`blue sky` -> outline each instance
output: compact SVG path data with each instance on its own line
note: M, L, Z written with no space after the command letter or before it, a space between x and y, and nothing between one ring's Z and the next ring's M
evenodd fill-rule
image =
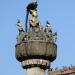
M57 59L52 63L52 67L57 67L66 66L64 65L69 66L71 64L75 65L75 0L39 0L39 4L38 8L39 14L39 18L41 22L42 26L45 26L46 20L49 20L51 22L53 31L58 33L57 45L58 45ZM26 13L24 12L26 12L25 8L27 4L31 2L33 0L0 0L0 74L3 75L26 75L26 71L21 68L21 64L15 59L15 52L16 36L18 35L18 31L16 25L18 17L20 19L23 26L24 28L24 22Z

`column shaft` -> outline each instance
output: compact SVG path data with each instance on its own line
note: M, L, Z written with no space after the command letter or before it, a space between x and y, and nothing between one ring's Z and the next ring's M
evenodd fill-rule
M38 67L34 67L32 68L28 68L27 71L27 75L45 75L45 70L42 69Z

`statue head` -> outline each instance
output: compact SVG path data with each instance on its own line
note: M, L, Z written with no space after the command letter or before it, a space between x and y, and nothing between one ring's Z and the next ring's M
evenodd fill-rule
M38 10L30 10L30 13L33 17L37 17L38 16L37 11Z

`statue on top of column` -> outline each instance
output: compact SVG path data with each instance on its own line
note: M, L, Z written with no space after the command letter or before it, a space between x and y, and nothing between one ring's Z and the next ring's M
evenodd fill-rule
M39 30L39 26L40 24L38 19L37 18L38 14L37 13L37 2L35 1L31 3L27 6L27 12L28 10L31 15L32 16L30 20L29 18L30 30L30 31L34 31Z

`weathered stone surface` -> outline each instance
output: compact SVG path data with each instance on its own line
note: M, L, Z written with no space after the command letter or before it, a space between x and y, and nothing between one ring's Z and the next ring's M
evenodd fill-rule
M49 60L39 59L27 59L29 60L22 61L22 67L25 69L34 67L38 67L42 69L49 69L50 65L50 61Z
M23 42L19 44L16 45L16 58L20 61L24 61L25 59L36 58L46 59L52 61L56 58L57 52L57 48L56 44L44 41L45 40L28 40L27 42Z

